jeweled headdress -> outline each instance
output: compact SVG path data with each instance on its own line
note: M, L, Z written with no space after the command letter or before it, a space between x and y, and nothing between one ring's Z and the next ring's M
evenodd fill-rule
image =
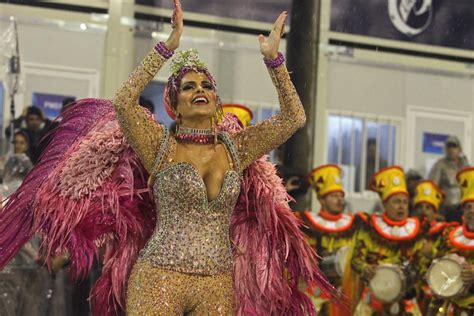
M172 74L169 78L164 93L164 100L165 108L169 116L174 120L176 119L176 115L174 114L172 105L168 102L169 98L169 94L172 90L176 96L178 95L181 81L184 75L191 71L205 74L211 82L215 90L217 90L217 85L215 80L204 63L200 60L198 51L193 48L186 50L176 52L172 58L170 67Z

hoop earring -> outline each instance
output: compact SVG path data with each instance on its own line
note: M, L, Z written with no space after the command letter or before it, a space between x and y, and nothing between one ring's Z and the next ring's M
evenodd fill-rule
M222 101L221 101L220 97L217 97L217 105L216 109L217 115L222 121L224 118L224 114L222 105Z
M222 106L219 106L217 109L216 113L217 117L221 119L222 121L224 118L224 114Z

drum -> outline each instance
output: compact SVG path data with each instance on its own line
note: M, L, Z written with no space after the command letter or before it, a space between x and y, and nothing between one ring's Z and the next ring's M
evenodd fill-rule
M405 291L406 287L406 277L402 269L398 265L392 264L382 264L377 267L374 277L371 280L369 284L369 288L372 294L379 300L384 303L393 303L398 301L403 295Z
M345 246L340 248L329 256L324 256L320 264L320 267L327 277L332 278L337 278L342 277L344 273L347 260L348 250L349 252L349 246Z
M441 298L447 299L462 296L467 289L467 287L462 280L461 275L462 267L465 259L455 254L451 254L433 261L426 275L427 282L433 294Z

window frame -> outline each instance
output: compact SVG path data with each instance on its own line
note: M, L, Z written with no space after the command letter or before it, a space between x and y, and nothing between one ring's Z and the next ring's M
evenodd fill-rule
M361 119L363 124L362 134L361 163L360 175L365 175L367 167L366 158L368 132L366 127L368 121L372 121L378 124L387 124L395 127L395 149L393 165L397 165L404 166L405 154L401 151L405 146L405 126L406 122L404 117L396 116L379 115L375 114L351 111L328 109L326 112L326 122L328 122L331 115L343 117L347 117ZM378 196L375 192L365 189L365 180L361 180L361 192L355 192L355 181L350 185L350 189L346 191L346 196L350 198L376 200ZM325 163L329 163L328 159L329 147L329 138L328 125L325 129L324 148L324 159ZM354 133L352 133L351 140L351 149L350 160L351 166L355 166L355 146ZM379 149L380 130L378 127L376 136L377 142L377 149ZM338 161L342 161L342 146L338 150ZM379 163L379 150L377 150L376 167ZM389 146L390 151L392 147ZM342 133L338 136L341 137Z

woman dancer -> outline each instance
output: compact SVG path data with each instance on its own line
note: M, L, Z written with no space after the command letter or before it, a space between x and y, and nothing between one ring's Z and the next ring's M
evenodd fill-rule
M317 269L315 254L305 242L298 228L298 223L288 206L288 197L273 167L261 156L285 141L306 122L304 111L278 50L280 39L287 13L283 12L276 21L269 37L259 36L260 48L279 96L281 113L255 126L241 130L230 117L217 127L220 104L215 81L194 50L185 51L175 55L165 95L168 113L177 120L177 131L173 136L137 104L140 93L178 46L183 27L183 14L179 0L175 0L173 30L167 41L158 43L119 90L113 101L89 99L79 101L66 113L39 165L28 181L9 202L7 209L12 220L0 228L6 230L7 236L24 234L30 226L25 225L25 217L34 222L33 228L44 233L49 254L66 249L71 255L71 268L80 275L88 272L99 242L107 246L102 277L94 288L92 298L95 312L102 315L123 312L125 296L127 313L131 315L217 314L314 314L310 300L297 289L299 279L319 284L323 291L333 293L333 289ZM143 181L145 174L149 175L148 182L153 189L156 211ZM36 217L30 219L24 212L31 204ZM27 202L24 198L24 192L33 192L34 198ZM16 250L5 242L7 254ZM67 150L64 156L55 145ZM15 234L7 231L15 224Z

